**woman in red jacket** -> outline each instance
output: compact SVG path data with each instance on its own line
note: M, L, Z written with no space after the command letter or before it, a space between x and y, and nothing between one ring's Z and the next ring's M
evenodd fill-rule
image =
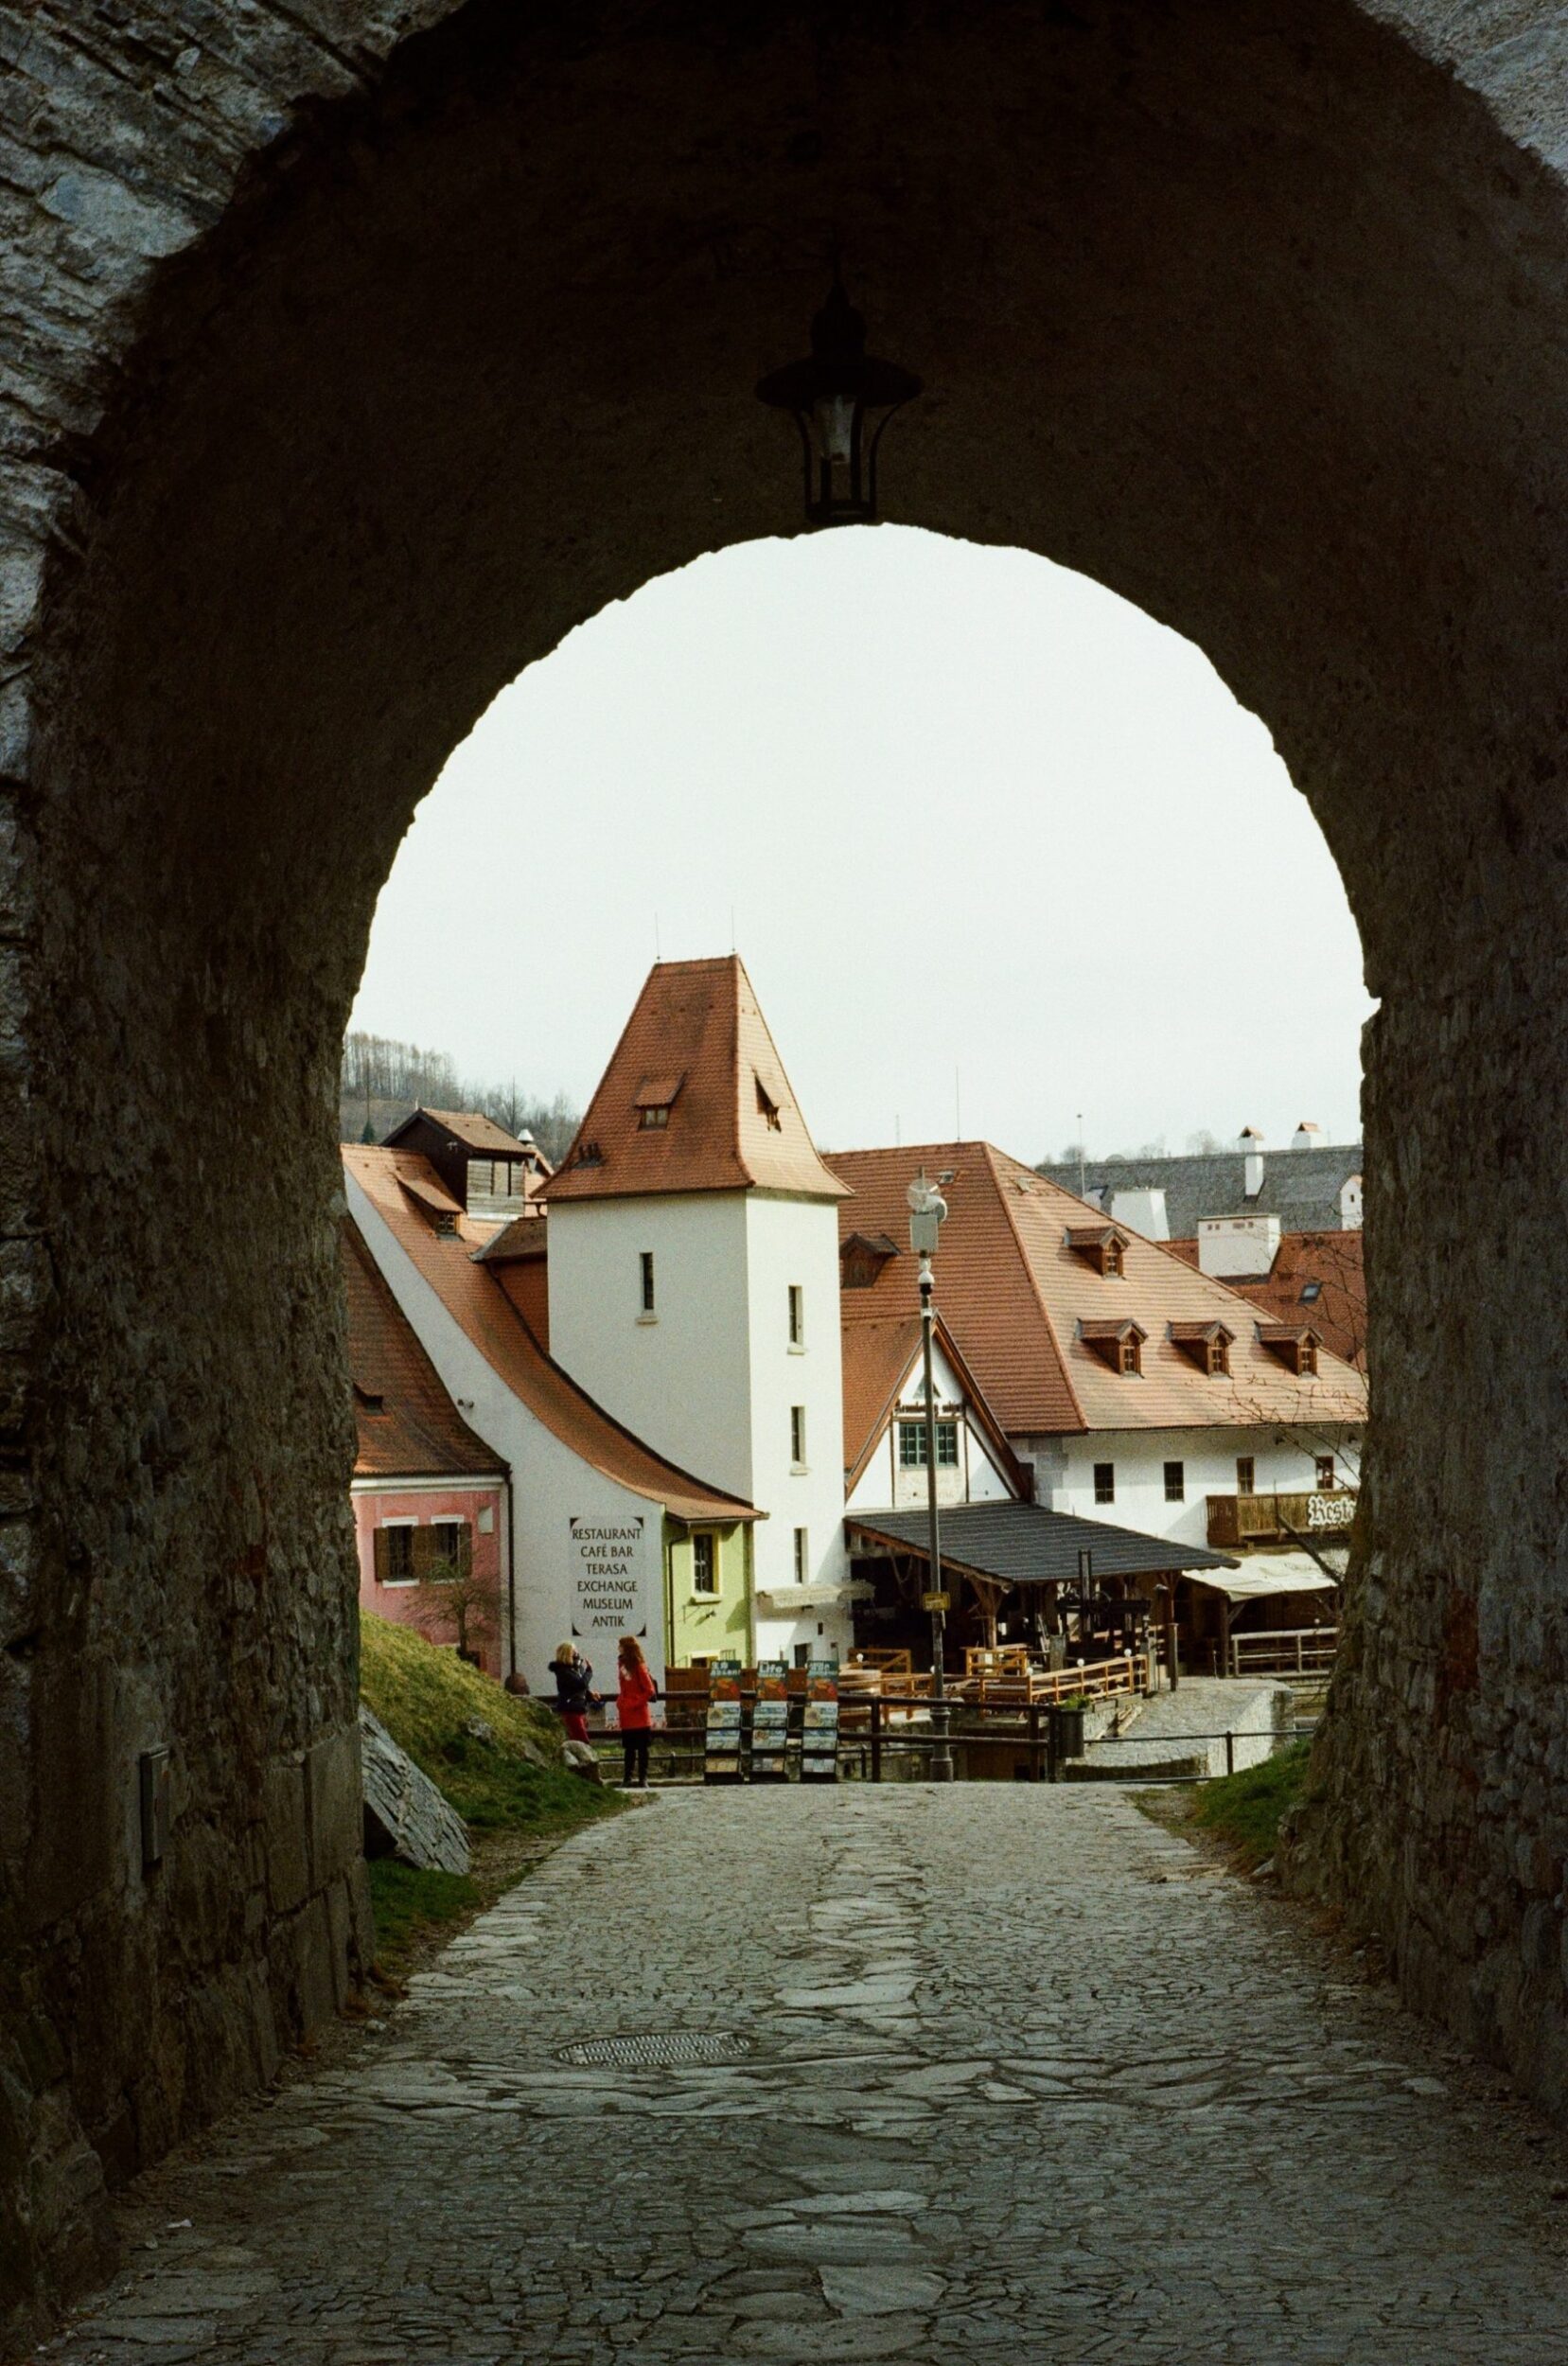
M639 1639L627 1634L621 1639L618 1649L618 1709L624 1754L624 1786L647 1789L651 1725L650 1704L657 1697L657 1686L646 1663Z

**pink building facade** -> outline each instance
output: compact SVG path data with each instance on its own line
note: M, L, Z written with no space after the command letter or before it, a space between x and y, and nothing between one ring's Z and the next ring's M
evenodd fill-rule
M485 1672L499 1679L503 1675L503 1630L509 1598L507 1489L503 1480L437 1476L429 1478L355 1478L351 1490L359 1558L361 1606L385 1619L414 1625L432 1641L455 1641L450 1619L442 1617L442 1578L430 1574L437 1564L469 1569L492 1589L498 1609L485 1633L470 1639Z

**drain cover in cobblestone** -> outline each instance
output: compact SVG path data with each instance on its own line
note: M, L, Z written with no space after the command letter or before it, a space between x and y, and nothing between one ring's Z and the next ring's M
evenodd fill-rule
M752 2039L733 2033L676 2031L612 2036L577 2041L559 2049L557 2058L572 2065L620 2064L631 2065L724 2062L743 2058L752 2051Z

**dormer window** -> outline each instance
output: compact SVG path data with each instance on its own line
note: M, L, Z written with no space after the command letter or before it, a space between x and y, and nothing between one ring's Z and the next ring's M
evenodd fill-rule
M640 1130L664 1130L668 1128L672 1109L678 1098L684 1081L683 1071L644 1076L634 1098Z
M380 1415L386 1413L384 1393L365 1386L356 1381L353 1385L353 1394L357 1405L366 1413Z
M1229 1350L1235 1336L1222 1322L1172 1322L1170 1332L1172 1342L1207 1377L1214 1378L1229 1376Z
M1318 1370L1318 1354L1321 1342L1319 1334L1312 1327L1282 1324L1260 1324L1258 1332L1260 1342L1266 1351L1299 1377L1316 1377Z
M1085 1347L1120 1376L1142 1376L1141 1349L1147 1335L1140 1326L1130 1320L1084 1320L1081 1326L1081 1336Z
M890 1260L899 1255L897 1245L886 1234L871 1235L856 1232L848 1236L840 1245L841 1287L847 1290L868 1288L875 1284Z
M577 1154L576 1164L581 1167L596 1166L604 1163L604 1155L601 1147L597 1140L587 1140L581 1144Z
M1105 1278L1124 1279L1124 1259L1129 1237L1118 1227L1111 1226L1067 1227L1066 1238L1067 1247Z
M782 1118L779 1104L768 1093L760 1078L755 1078L757 1109L769 1131L782 1132Z

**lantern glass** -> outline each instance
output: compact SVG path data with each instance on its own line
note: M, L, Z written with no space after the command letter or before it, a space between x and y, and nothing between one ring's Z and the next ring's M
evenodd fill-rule
M921 381L907 370L867 356L865 319L852 305L836 272L833 288L812 323L812 351L807 358L760 380L756 391L763 402L793 413L803 447L805 514L810 525L873 521L876 515L876 455L880 436L893 412L921 392Z

